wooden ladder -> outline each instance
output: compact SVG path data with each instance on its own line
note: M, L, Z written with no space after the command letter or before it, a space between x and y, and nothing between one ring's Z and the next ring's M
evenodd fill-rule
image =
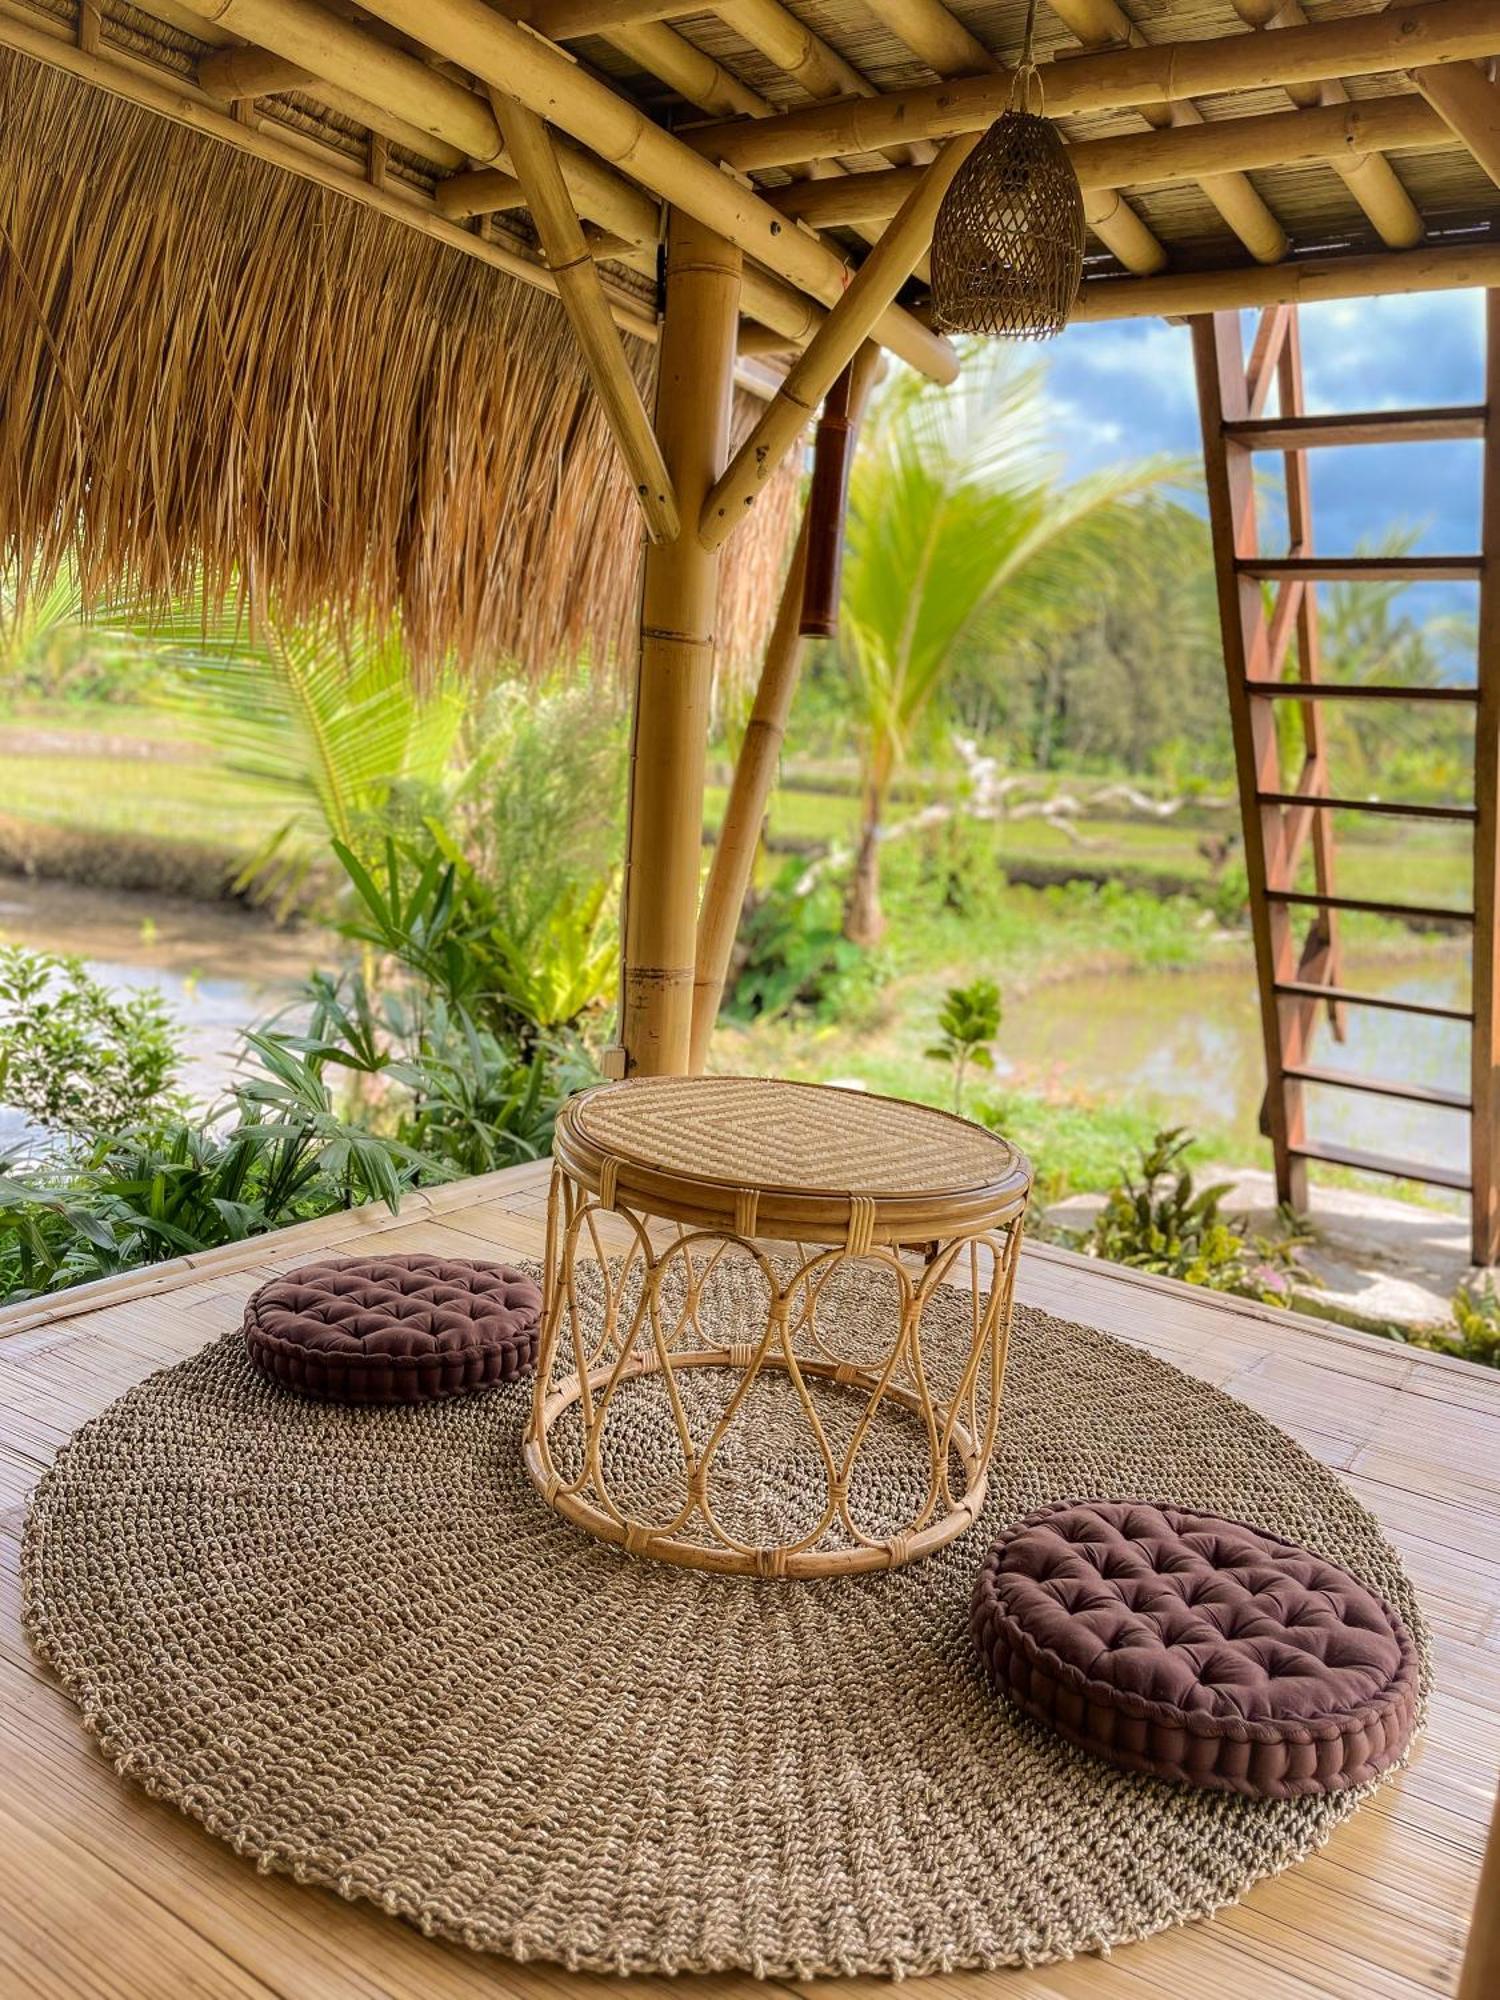
M1328 416L1305 413L1297 308L1280 304L1262 313L1247 365L1237 311L1191 321L1265 1052L1267 1090L1262 1123L1272 1141L1278 1199L1301 1211L1307 1204L1307 1163L1319 1161L1471 1193L1475 1263L1500 1262L1500 966L1497 962L1497 797L1500 793L1500 291L1486 295L1486 401L1482 405ZM1482 553L1471 556L1320 557L1313 551L1307 454L1313 449L1477 438L1484 442ZM1320 679L1317 582L1477 580L1480 586L1478 669L1474 686L1349 685ZM1323 714L1329 700L1459 702L1475 709L1475 782L1470 803L1412 804L1339 796L1328 768ZM1338 894L1332 816L1337 810L1459 822L1473 827L1473 908L1465 911ZM1353 990L1342 982L1338 921L1344 911L1464 922L1473 936L1471 1006L1453 1009ZM1322 1011L1340 1041L1350 1007L1374 1007L1469 1024L1472 1042L1470 1088L1460 1092L1321 1066L1312 1057ZM1324 1085L1469 1113L1469 1157L1460 1163L1418 1163L1310 1138L1304 1109L1307 1085ZM1266 555L1260 547L1254 466L1257 451L1283 457L1289 545L1285 556ZM1283 769L1276 704L1297 703L1302 766L1290 783ZM1298 889L1299 867L1311 852L1313 887ZM1277 585L1269 612L1264 585ZM1276 389L1277 413L1264 414Z

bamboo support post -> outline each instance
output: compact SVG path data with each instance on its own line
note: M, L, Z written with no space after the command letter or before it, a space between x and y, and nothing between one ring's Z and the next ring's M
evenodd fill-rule
M699 528L703 539L711 548L721 546L781 462L828 389L865 340L883 324L888 305L929 245L939 203L977 139L971 137L951 143L928 169L854 277L842 301L830 313L707 499Z
M1492 82L1482 69L1472 64L1458 64L1412 70L1413 82L1496 185L1500 187L1500 85Z
M1492 1807L1488 1834L1468 1930L1456 2000L1491 2000L1500 1986L1500 1797Z
M1377 150L1352 150L1330 158L1329 164L1344 179L1348 190L1390 248L1413 248L1425 235L1423 220L1389 162ZM1242 20L1255 29L1308 26L1308 18L1299 0L1230 0ZM1285 86L1294 103L1306 107L1333 107L1352 103L1340 79L1329 79L1319 83L1292 83Z
M1257 261L1276 262L1285 256L1290 246L1285 231L1243 172L1229 172L1201 177L1199 187L1221 217ZM1146 45L1146 38L1113 0L1048 0L1052 8L1085 47L1095 49ZM1140 114L1152 127L1203 124L1202 113L1186 98L1170 107L1142 106Z
M1493 0L1434 0L1432 4L1319 22L1266 35L1245 34L1092 53L1046 67L1047 109L1053 117L1175 103L1192 98L1489 58L1500 36ZM1013 73L1003 71L859 99L807 106L743 124L703 126L683 136L695 150L742 172L873 151L902 140L947 138L985 129L1006 109Z
M804 511L749 717L736 761L701 905L697 930L692 1020L691 1070L701 1074L710 1046L767 807L806 650L802 629L814 508L811 494ZM846 423L853 443L881 358L879 348L867 343L849 366Z
M526 107L495 93L493 105L551 273L581 349L588 372L634 486L652 541L669 543L678 535L680 523L671 477L608 308L604 290L580 222L570 200L556 153L544 123Z
M695 532L701 507L727 456L739 299L740 252L690 216L674 209L668 228L665 307L658 361L657 433L685 525L673 542L648 548L644 568L641 635L630 764L630 793L624 902L620 1039L626 1074L680 1074L689 1069L704 779L720 558Z

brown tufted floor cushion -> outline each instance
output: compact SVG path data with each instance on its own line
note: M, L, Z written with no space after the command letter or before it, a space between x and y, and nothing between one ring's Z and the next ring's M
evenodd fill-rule
M1403 1623L1383 1601L1330 1561L1252 1526L1164 1504L1101 1500L1059 1503L1029 1515L1001 1536L981 1569L972 1601L971 1630L996 1684L1025 1711L1070 1741L1129 1770L1253 1797L1280 1799L1352 1789L1369 1781L1400 1757L1414 1728L1418 1699L1418 1657Z
M247 1303L244 1319L245 1342L255 1367L284 1386L319 1400L365 1405L421 1402L516 1378L534 1366L541 1306L540 1290L528 1276L503 1265L415 1254L358 1259L334 1259L307 1266L263 1285Z

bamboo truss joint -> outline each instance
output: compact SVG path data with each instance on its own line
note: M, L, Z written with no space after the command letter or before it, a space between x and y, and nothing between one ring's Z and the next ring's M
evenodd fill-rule
M940 201L977 140L971 136L952 141L924 173L804 352L788 372L783 384L705 501L698 532L706 546L716 549L727 539L781 463L829 388L866 339L876 334L900 287L927 251Z

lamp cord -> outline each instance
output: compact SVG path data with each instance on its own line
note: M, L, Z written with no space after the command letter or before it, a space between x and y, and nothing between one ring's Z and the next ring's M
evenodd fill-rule
M1036 89L1037 103L1036 115L1042 115L1045 106L1044 87L1034 57L1034 32L1038 0L1028 0L1020 62L1013 76L1010 98L1010 107L1013 111L1017 106L1024 111L1031 112L1031 91L1034 83Z

